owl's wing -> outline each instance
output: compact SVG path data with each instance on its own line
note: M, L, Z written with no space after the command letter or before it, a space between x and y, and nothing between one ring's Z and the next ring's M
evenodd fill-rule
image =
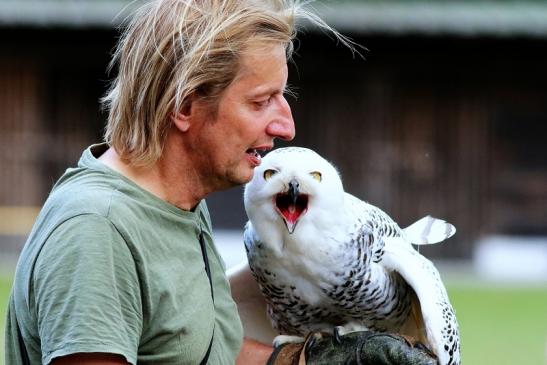
M455 226L441 219L430 216L426 216L402 230L394 220L387 214L379 208L363 201L346 192L346 206L353 210L356 217L367 217L374 225L373 229L379 237L393 237L404 236L406 243L411 243L415 245L423 245L439 243L453 236L456 232Z
M373 239L369 241L373 262L379 262L383 254L384 242L383 238L388 237L401 237L402 231L396 223L384 212L380 209L357 198L349 193L345 193L345 208L357 232L369 232L379 239ZM406 245L410 244L400 241Z
M410 246L402 245L392 240L401 240L401 238L386 238L382 263L386 269L398 272L407 283L412 287L417 299L414 303L413 314L411 318L419 327L423 321L428 344L437 355L441 365L455 365L460 364L460 351L458 326L454 311L449 301L448 295L437 270L431 262L417 252Z
M425 217L417 221L403 230L408 241L416 245L424 245L438 243L448 239L456 233L456 228L451 224L445 221L428 215Z

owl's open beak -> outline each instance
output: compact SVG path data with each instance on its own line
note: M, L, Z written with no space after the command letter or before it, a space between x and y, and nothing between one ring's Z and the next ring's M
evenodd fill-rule
M299 188L299 182L294 178L289 182L287 191L276 195L274 203L275 203L276 209L283 219L287 229L290 234L293 233L300 217L307 211L308 203L308 194L301 194Z

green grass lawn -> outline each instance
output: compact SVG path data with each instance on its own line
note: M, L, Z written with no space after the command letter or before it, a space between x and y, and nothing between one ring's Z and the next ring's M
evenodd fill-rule
M6 315L7 305L8 300L11 287L12 280L11 276L8 276L0 274L0 364L4 365L4 332Z
M462 343L462 365L487 365L491 364L502 365L547 365L547 288L491 288L479 287L469 288L459 287L448 287L452 303L455 308L460 327Z
M547 365L547 288L489 288L485 286L468 287L459 285L453 286L448 285L449 293L459 321L462 341L462 365ZM4 364L3 333L6 311L6 306L11 285L11 277L0 276L0 347L0 364Z

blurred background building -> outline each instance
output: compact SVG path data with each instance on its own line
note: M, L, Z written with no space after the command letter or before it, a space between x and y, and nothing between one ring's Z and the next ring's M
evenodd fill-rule
M297 126L297 138L289 144L311 147L339 166L347 191L384 209L404 227L427 214L445 218L456 225L459 233L446 244L422 249L428 256L468 260L479 254L478 246L499 242L529 248L547 274L547 1L330 1L315 2L314 6L327 22L364 47L361 58L312 27L299 36L289 83L298 96L290 101ZM0 255L16 257L39 209L56 179L70 166L75 165L83 149L101 140L105 117L98 104L111 76L105 72L118 35L117 27L135 4L128 1L85 0L2 0L0 10ZM241 187L211 196L209 203L216 229L241 245L239 233L245 221Z

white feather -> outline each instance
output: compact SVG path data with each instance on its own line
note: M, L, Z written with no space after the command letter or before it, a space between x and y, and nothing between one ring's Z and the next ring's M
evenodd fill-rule
M428 215L409 226L403 230L408 240L415 245L423 245L439 243L453 236L456 232L456 228L451 224L445 221Z

